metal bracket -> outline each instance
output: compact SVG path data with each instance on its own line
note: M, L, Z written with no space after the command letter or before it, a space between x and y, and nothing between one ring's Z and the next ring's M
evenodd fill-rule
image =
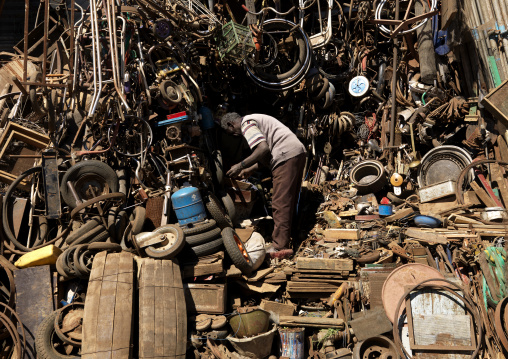
M46 217L50 219L57 219L61 217L61 207L58 174L57 155L55 150L51 149L43 152L42 155L42 170L45 196L46 212Z

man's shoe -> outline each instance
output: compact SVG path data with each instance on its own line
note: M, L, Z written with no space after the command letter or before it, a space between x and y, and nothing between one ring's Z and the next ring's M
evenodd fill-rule
M269 246L266 250L267 255L272 259L278 258L279 259L285 259L289 258L294 255L294 250L285 248L281 249L276 249L272 246Z

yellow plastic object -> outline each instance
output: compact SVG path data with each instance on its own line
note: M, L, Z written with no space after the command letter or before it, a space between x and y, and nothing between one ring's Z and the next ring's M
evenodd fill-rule
M403 182L403 178L400 174L396 173L395 173L391 176L390 181L393 186L401 186Z
M14 263L16 267L20 268L24 268L42 265L55 264L58 257L62 252L61 249L53 245L49 245L23 255Z

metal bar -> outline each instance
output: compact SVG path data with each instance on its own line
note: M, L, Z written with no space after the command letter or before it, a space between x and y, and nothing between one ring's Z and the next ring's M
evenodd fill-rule
M44 7L44 31L43 48L43 52L42 79L43 83L46 82L47 62L48 39L49 23L49 0L45 0Z
M23 70L23 81L26 82L27 80L27 67L28 57L27 59L28 53L28 44L29 22L29 1L31 0L25 0L25 14L24 35L24 49Z
M73 73L73 59L75 55L74 52L74 44L75 16L75 5L74 7L75 0L71 0L71 23L69 27L70 35L70 46L69 67L69 73Z
M398 38L394 36L393 41L393 59L392 68L393 66L392 75L392 99L390 129L389 147L394 145L396 114L397 100L396 102L397 77L396 72L397 74L397 68L398 46ZM395 20L399 19L399 10L400 5L399 0L396 0L395 5Z

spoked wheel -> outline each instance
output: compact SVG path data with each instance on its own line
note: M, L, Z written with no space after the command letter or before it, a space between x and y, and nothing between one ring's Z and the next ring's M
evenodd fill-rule
M302 29L297 25L287 20L281 19L271 19L263 23L263 38L261 50L257 60L255 51L246 58L245 63L248 74L257 85L270 90L285 90L293 87L302 81L310 66L311 60L311 49L308 37ZM248 35L246 39L251 39Z
M153 136L152 130L149 124L144 120L142 118L130 115L125 115L125 121L119 124L118 129L115 128L115 125L111 126L108 131L108 140L111 142L113 138L113 134L117 132L113 147L114 151L122 155L130 157L135 157L140 156L144 152L146 153L152 142Z

